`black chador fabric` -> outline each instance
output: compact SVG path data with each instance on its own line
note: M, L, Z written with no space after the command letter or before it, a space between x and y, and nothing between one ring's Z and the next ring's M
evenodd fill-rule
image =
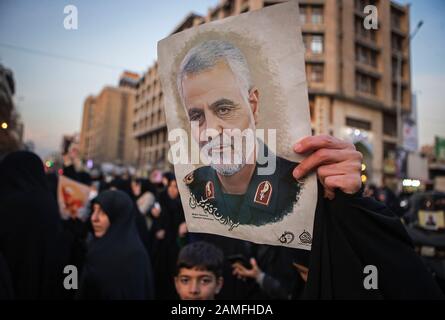
M254 251L254 255L260 268L265 274L263 282L262 293L265 299L289 299L293 291L303 288L305 284L293 265L293 263L297 261L302 264L306 265L309 263L302 258L307 256L304 251L299 254L301 250L296 250L289 248L280 246L262 245L263 244L253 246Z
M135 205L132 212L133 212L136 229L141 241L145 248L148 255L150 254L151 243L150 242L150 234L147 227L147 224L144 217L140 214L136 205ZM123 179L117 176L110 184L109 188L114 188L123 192L126 194L135 202L136 198L133 194L131 188L131 181L127 179Z
M83 299L153 299L153 281L150 261L137 233L134 222L134 204L128 195L121 191L104 191L95 200L109 217L110 226L104 236L93 240L87 254L78 298Z
M68 264L68 244L64 241L59 213L56 201L48 188L42 161L34 153L22 151L12 153L3 159L0 165L0 252L9 269L13 287L15 299L45 299L62 298L67 294L63 287L63 267Z
M330 201L322 198L322 193L320 188L314 227L314 240L310 257L308 281L304 296L308 299L441 299L443 295L422 262L413 249L410 238L398 218L382 204L359 195L347 195L338 191L334 200ZM364 270L367 265L375 266L377 270L377 289L365 289L364 283L365 277L371 273L364 274Z
M153 241L153 256L156 279L156 294L159 299L174 299L177 297L173 279L176 272L176 262L179 251L179 237L178 233L180 224L185 221L183 210L179 195L176 199L172 199L168 194L167 189L160 194L159 201L161 208L161 213L159 218L155 219L152 227ZM165 237L162 239L156 239L155 235L158 230L165 230Z
M151 192L154 196L157 196L157 193L155 185L151 183L148 179L139 179L138 182L141 186L141 190L139 196L136 197L137 199L142 196L147 192Z
M14 298L11 274L8 266L1 253L0 254L0 300L11 300Z

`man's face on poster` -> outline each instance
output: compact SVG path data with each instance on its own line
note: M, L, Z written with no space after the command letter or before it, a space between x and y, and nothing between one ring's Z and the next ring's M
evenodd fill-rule
M184 104L190 121L199 124L199 130L193 133L194 139L199 142L200 149L212 156L220 159L220 164L211 164L218 172L224 175L231 175L241 170L251 155L245 155L248 148L234 149L234 135L247 129L254 131L258 113L258 91L253 89L243 92L239 81L227 63L222 60L216 63L213 67L195 74L187 74L182 81ZM226 129L240 129L232 133ZM204 137L208 137L206 141L202 141Z

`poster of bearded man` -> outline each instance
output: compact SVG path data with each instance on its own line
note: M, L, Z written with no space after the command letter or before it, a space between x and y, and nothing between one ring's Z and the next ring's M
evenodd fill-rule
M313 173L302 180L296 180L291 173L303 158L294 152L292 146L300 139L311 134L311 129L304 59L305 52L298 18L299 14L298 2L292 1L201 25L171 35L158 43L159 76L161 80L170 147L169 160L174 166L188 229L192 232L216 234L263 244L278 245L310 250L317 197L317 184L316 177Z

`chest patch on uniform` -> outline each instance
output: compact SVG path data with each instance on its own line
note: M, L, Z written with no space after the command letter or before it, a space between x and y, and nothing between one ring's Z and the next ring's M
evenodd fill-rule
M256 191L254 200L255 202L263 205L268 206L272 193L272 186L270 182L268 181L262 181L258 186Z
M215 196L214 185L212 181L209 181L206 183L205 190L206 199L211 199L215 198Z

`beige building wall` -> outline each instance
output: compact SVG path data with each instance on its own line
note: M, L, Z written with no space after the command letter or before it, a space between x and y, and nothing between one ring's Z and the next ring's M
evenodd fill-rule
M95 97L90 95L85 101L82 119L81 140L80 145L82 157L86 160L90 159L97 163L109 162L117 164L128 165L135 165L135 155L134 151L136 144L133 135L132 129L135 98L135 89L124 86L115 87L107 86Z
M92 146L93 142L92 137L93 123L92 125L93 120L92 113L93 115L93 110L95 102L95 98L92 96L90 96L85 99L83 108L82 117L82 123L80 133L80 152L83 157L92 153Z
M133 136L137 142L135 155L137 163L140 169L147 170L157 168L165 170L172 168L168 165L167 157L168 147L166 122L163 104L164 103L163 96L157 71L157 64L155 63L140 80L137 89L135 100L135 105L133 123ZM193 24L193 20L188 22Z
M366 172L375 183L380 184L383 174L383 162L388 153L395 149L396 105L395 89L397 82L394 62L399 52L403 52L403 109L409 111L411 103L410 62L408 38L409 30L409 6L401 6L386 0L300 0L300 19L302 19L302 30L306 51L305 56L313 134L331 134L344 138L344 132L358 130L371 141L356 142L359 149L368 144L371 150L363 150L367 155L365 160L371 164ZM156 62L147 72L138 85L136 100L135 118L133 122L134 137L137 141L137 162L140 168L172 168L165 159L168 148L165 118L156 116L160 109L163 113L162 95L157 74ZM207 22L276 4L285 1L247 0L221 0L218 5L208 11L207 15L202 17L191 13L174 29L173 33ZM363 25L364 14L362 9L370 3L378 8L379 30L364 30ZM398 46L395 39L400 39Z

